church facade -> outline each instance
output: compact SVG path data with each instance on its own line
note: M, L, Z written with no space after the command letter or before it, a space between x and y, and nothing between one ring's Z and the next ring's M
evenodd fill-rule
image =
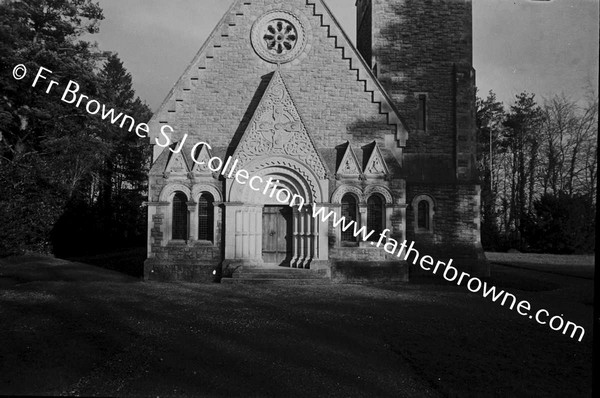
M456 267L475 274L488 273L480 242L480 194L475 165L475 78L472 66L472 13L470 0L357 0L357 42L355 47L322 0L235 0L150 121L151 142L166 143L154 146L153 162L149 175L148 224L148 257L145 264L145 278L207 282L222 277L239 277L252 270L295 269L337 281L405 281L418 267L393 255L333 223L313 218L313 211L320 207L376 232L371 240L378 240L382 231L399 242L413 241L420 252L445 261L452 258ZM235 178L235 174L216 171L208 165L213 159L234 160L236 167L263 181L276 181L274 185L306 200L304 206L287 206Z

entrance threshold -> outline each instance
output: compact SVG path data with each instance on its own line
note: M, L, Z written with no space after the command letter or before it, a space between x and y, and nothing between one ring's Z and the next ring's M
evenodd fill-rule
M245 265L244 267L248 268L269 269L290 269L289 265L285 265L277 263L263 263L261 264Z

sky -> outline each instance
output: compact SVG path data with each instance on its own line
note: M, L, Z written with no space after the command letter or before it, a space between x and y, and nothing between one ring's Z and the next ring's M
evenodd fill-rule
M540 101L555 94L563 93L577 101L583 99L590 90L598 92L599 0L473 0L473 59L480 96L486 96L491 89L503 103L510 105L516 94L526 91L535 94ZM106 15L100 26L100 33L89 38L98 42L100 49L116 52L133 77L136 93L155 111L198 51L209 34L234 0L98 0ZM355 39L355 0L325 0L328 5L350 38Z

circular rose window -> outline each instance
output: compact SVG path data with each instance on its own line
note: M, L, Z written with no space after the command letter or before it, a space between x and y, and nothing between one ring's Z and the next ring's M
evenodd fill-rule
M252 28L252 32L251 39L253 47L257 54L266 61L274 63L286 63L291 61L301 54L305 46L306 36L302 25L298 18L286 11L273 11L264 15L255 22Z
M297 33L295 27L288 21L279 19L271 21L267 26L263 38L266 42L267 48L271 53L280 55L288 52L296 46L297 38Z

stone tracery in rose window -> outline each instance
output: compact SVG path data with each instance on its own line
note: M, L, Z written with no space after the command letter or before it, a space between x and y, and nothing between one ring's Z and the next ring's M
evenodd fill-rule
M306 47L307 41L307 32L304 24L298 16L289 11L279 10L274 10L267 13L257 19L253 25L251 31L251 42L256 54L268 62L282 64L293 61L301 55Z
M267 24L265 33L263 38L269 51L276 54L284 54L294 48L297 43L298 35L294 26L288 21L281 19L276 19Z

